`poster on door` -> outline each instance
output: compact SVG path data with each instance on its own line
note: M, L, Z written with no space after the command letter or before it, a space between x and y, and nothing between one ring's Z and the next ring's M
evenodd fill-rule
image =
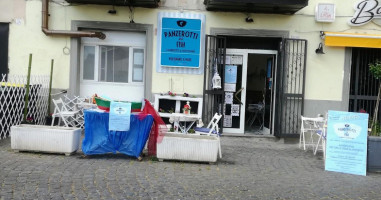
M223 126L226 127L232 127L232 116L230 115L225 115L224 117Z
M234 116L239 116L239 112L240 114L239 110L240 108L239 104L233 104L231 107L231 115Z
M229 83L224 83L224 91L229 92L235 92L236 90L236 84L234 83L235 84Z
M237 66L235 65L226 65L225 68L225 81L223 82L231 84L236 84L237 80Z
M329 111L328 114L327 140L326 149L326 155L325 170L366 176L367 152L368 121L369 115L366 113L360 113L337 111Z
M233 93L229 92L226 92L225 95L225 104L233 104Z

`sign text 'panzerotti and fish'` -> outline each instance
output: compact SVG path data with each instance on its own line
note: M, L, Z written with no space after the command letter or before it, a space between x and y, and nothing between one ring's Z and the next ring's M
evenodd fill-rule
M201 19L171 18L163 17L162 20L161 43L161 65L165 66L176 67L185 67L198 68L200 63L201 31Z

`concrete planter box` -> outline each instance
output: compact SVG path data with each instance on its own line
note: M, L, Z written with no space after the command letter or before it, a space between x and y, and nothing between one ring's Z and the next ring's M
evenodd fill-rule
M381 137L372 136L368 136L368 147L367 166L367 171L370 172L381 172Z
M81 128L61 127L57 127L38 125L30 125L22 124L20 125L11 127L11 148L16 151L36 151L40 152L63 153L69 155L74 152L78 150L80 141L81 133Z
M220 142L218 137L202 135L186 134L170 133L166 133L161 143L157 143L157 157L160 161L167 160L182 160L189 161L212 162L216 162L220 146Z

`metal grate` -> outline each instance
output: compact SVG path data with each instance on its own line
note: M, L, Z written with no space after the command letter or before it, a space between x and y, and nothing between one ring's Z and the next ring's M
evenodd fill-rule
M306 40L288 39L283 40L282 61L280 67L278 65L277 84L275 90L277 91L276 106L276 124L275 135L283 137L297 137L300 129L301 116L303 113L304 91L304 83L306 60L307 42Z
M369 69L369 63L373 63L377 60L381 60L381 49L359 48L352 48L351 70L350 81L349 111L354 112L358 112L362 110L365 112L369 113L370 117L372 117L376 103L377 96L378 94L379 80L377 80L370 74ZM378 119L380 119L380 113L378 113Z
M13 125L17 125L21 123L23 119L24 101L26 90L25 86L27 82L27 77L20 75L12 75L8 76L3 74L1 77L0 88L0 139L6 138L9 134L10 128ZM30 83L30 88L27 118L37 124L45 124L46 114L47 116L48 100L49 76L31 76Z
M223 77L224 72L225 61L226 53L226 38L224 37L215 36L207 35L206 40L205 70L204 73L204 83L203 104L202 115L203 121L210 121L216 112L222 113L222 108L224 100L224 87L223 82L224 84L223 78L221 79L222 84L222 88L217 90L212 89L212 79L214 75L216 68L220 76ZM222 127L223 116L219 123L221 128L220 131L223 132Z

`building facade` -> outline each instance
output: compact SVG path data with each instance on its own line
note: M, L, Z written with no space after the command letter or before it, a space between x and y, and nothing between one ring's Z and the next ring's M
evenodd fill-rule
M114 1L92 0L22 0L8 1L2 0L0 13L1 73L26 74L29 53L33 54L32 74L49 74L50 60L54 58L53 89L67 89L72 95L89 96L95 93L119 100L138 101L143 98L153 100L155 94L171 92L179 94L186 93L204 98L204 119L210 119L213 112L224 112L223 128L226 133L242 134L246 132L261 130L280 137L296 137L298 133L301 115L313 117L331 110L357 111L363 109L372 114L377 92L378 83L368 73L367 66L379 57L381 28L377 20L372 18L379 10L378 0L348 1L318 0L261 1L257 0L235 1L205 0L176 0ZM221 89L213 88L212 81L217 71L221 79Z

